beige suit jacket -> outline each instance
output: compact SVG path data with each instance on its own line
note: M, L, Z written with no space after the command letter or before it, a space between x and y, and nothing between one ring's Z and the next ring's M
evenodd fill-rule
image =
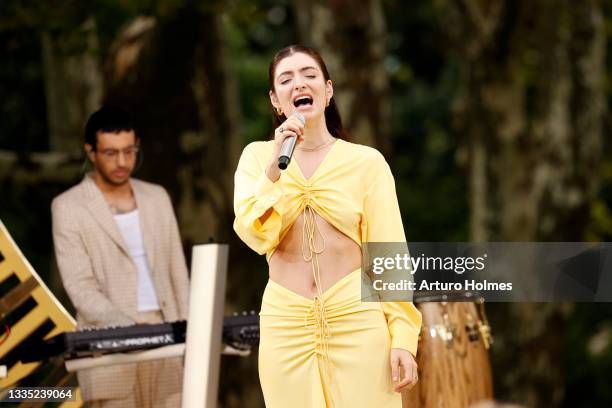
M138 272L106 201L92 178L88 174L82 182L55 198L52 203L53 236L56 258L64 287L76 309L79 328L90 326L102 327L134 324L138 313L137 304ZM169 322L188 318L188 276L177 223L169 196L161 186L134 179L130 180L139 211L144 244L153 282L164 320ZM135 383L136 365L118 365L84 370L78 373L79 383L85 400L112 398L123 398L132 392Z

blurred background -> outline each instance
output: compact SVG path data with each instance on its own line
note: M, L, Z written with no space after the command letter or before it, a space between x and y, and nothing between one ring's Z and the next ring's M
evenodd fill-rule
M268 97L267 68L273 53L290 43L303 43L319 49L329 67L342 117L354 140L381 149L394 171L407 238L412 241L610 241L612 237L612 119L607 108L612 96L612 2L601 0L393 0L271 1L105 0L90 2L71 0L0 1L0 217L30 262L67 307L53 256L50 219L51 198L80 181L84 174L83 127L88 115L104 103L121 105L135 115L145 160L135 177L162 184L173 198L187 257L193 244L213 241L230 243L226 312L258 310L267 275L265 259L250 251L232 232L233 173L242 147L253 140L266 140L271 132L271 109ZM612 407L612 305L604 303L523 304L486 304L495 341L491 351L496 399L537 407ZM249 358L222 357L220 401L222 407L263 407L255 354Z

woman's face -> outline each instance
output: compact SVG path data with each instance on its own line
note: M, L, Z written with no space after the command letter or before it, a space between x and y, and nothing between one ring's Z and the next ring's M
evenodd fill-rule
M295 53L283 59L277 64L274 75L274 90L270 90L270 98L275 109L281 108L283 113L287 118L296 110L303 114L305 118L315 118L323 115L326 107L333 94L332 81L324 79L323 73L316 60L306 53Z

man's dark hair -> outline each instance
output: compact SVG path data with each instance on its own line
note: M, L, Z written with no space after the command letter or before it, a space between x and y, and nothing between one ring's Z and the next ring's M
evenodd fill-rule
M93 113L88 120L85 127L85 143L92 145L92 150L96 150L98 132L108 132L117 133L123 131L129 131L134 130L134 125L129 113L120 108L111 106L102 106L99 110Z

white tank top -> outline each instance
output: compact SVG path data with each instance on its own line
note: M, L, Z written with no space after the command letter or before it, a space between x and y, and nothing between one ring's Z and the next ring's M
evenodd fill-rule
M160 310L158 300L156 295L149 268L140 225L139 213L138 208L128 213L114 215L115 221L128 248L128 250L137 268L138 274L138 312Z

